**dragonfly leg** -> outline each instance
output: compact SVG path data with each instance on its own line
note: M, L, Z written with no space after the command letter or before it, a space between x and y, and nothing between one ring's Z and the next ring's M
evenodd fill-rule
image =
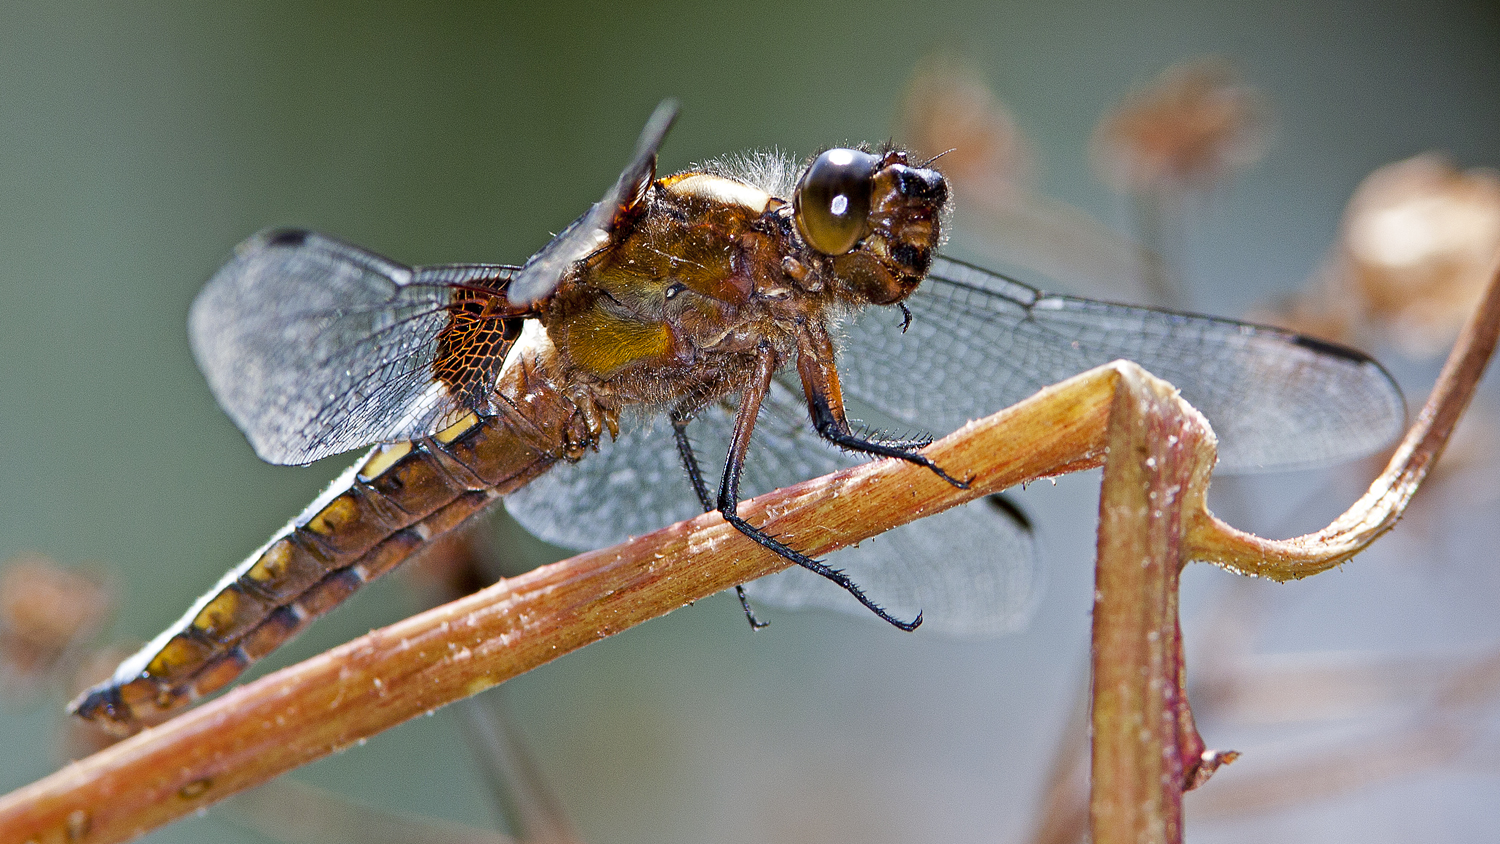
M843 404L840 381L836 367L833 344L825 329L809 324L798 335L798 369L814 428L822 438L848 451L899 459L927 468L960 490L968 488L970 482L954 478L928 458L916 451L916 442L900 443L884 442L855 434L848 423Z
M900 459L925 467L956 488L968 489L969 481L954 478L930 459L905 444L884 442L859 436L849 429L847 422L840 422L825 402L813 400L809 402L812 410L814 427L822 438L846 450L878 456Z
M768 626L768 622L764 622L759 620L749 602L748 596L744 588L743 584L736 584L735 589L736 595L741 605L746 618L752 630L757 630L762 629Z
M691 443L687 435L687 426L691 420L684 414L675 411L671 417L674 439L682 463L695 492L705 512L710 512L716 509L716 504L704 480ZM757 630L769 626L767 622L760 621L756 616L750 604L743 585L738 583L735 587L736 594L752 630Z
M868 597L859 586L842 571L799 552L738 516L739 486L747 449L760 407L770 387L775 368L774 352L764 344L757 355L756 377L747 388L740 404L720 486L717 508L724 519L747 537L784 558L838 585L883 620L905 631L915 630L922 622L921 611L910 622L899 619Z
M671 416L674 440L681 461L696 495L705 512L716 509L715 501L704 480L691 443L687 435L687 427L691 419L685 415L674 412Z

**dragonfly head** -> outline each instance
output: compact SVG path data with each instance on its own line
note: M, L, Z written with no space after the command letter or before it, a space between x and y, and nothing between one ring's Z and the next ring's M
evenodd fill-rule
M793 214L799 232L809 248L833 261L833 272L854 304L895 304L910 295L924 278L941 238L940 220L949 195L945 180L937 170L911 164L905 151L894 148L879 154L854 149L836 148L823 152L806 168L797 184L793 199Z

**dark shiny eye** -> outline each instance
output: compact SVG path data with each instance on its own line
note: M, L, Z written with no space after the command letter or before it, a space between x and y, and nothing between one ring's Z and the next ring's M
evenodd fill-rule
M679 282L674 282L665 289L664 295L667 300L671 300L687 289L685 285Z
M798 183L794 196L795 216L804 239L816 250L827 255L841 255L851 250L865 234L871 203L872 179L881 159L868 153L841 148L826 151L817 157L807 169Z

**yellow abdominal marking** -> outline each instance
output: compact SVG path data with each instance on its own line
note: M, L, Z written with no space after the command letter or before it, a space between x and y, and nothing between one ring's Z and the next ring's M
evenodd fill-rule
M339 529L355 522L360 516L358 505L349 496L341 495L332 500L326 507L308 521L305 527L308 531L321 536L331 536L336 534Z
M251 580L263 584L276 582L285 576L295 561L295 550L290 542L283 539L273 543L260 558L244 575Z
M224 589L204 607L193 620L192 626L206 635L216 639L222 638L225 631L235 626L240 614L245 597L242 593L234 589Z
M479 423L479 417L472 411L467 413L456 422L436 433L433 438L444 444L451 443Z
M211 649L209 644L193 641L181 636L176 636L169 641L156 655L147 666L146 673L155 677L170 676L176 673L180 667L194 665L203 662L207 657Z
M358 473L359 480L368 481L377 478L398 462L402 458L411 452L413 445L409 442L403 442L377 447Z

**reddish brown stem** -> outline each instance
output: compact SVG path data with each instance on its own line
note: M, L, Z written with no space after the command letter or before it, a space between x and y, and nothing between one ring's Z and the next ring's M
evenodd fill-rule
M1181 841L1181 797L1204 747L1195 729L1184 697L1180 633L1177 621L1178 577L1187 559L1182 537L1198 500L1190 491L1206 487L1214 456L1214 438L1204 418L1181 401L1169 385L1137 371L1124 370L1110 419L1109 452L1102 484L1093 632L1093 747L1090 822L1096 844Z
M619 545L547 566L370 634L257 681L0 798L0 841L75 842L83 834L91 844L127 839L462 697L475 693L599 639L735 585L784 568L786 561L749 541L713 513ZM882 460L743 502L739 513L811 554L821 554L930 513L1072 466L1098 460L1116 372L1107 366L1070 380L930 446L926 453L941 465L963 466L974 475L970 488L961 491L926 469L902 461Z
M1482 301L1465 326L1421 412L1382 472L1360 500L1322 531L1286 540L1266 540L1228 526L1201 506L1190 533L1191 559L1211 562L1233 571L1283 581L1305 577L1344 563L1394 526L1442 451L1474 393L1500 339L1500 265L1496 266Z
M777 491L741 505L740 514L815 556L1018 482L1100 464L1107 444L1110 456L1101 505L1099 580L1095 635L1093 841L1170 841L1181 835L1181 790L1202 780L1220 760L1205 755L1196 771L1193 753L1201 746L1185 705L1175 581L1184 559L1212 560L1235 569L1283 578L1304 576L1348 559L1393 525L1448 437L1482 372L1500 329L1499 275L1412 432L1366 496L1325 531L1295 540L1271 543L1222 525L1203 505L1213 452L1206 424L1165 385L1129 363L1117 363L1082 374L935 443L924 452L940 466L963 466L971 485L960 490L922 467L887 459ZM786 565L712 514L616 546L548 566L373 633L258 681L0 798L0 842L108 842L125 840L437 707L470 695L606 636Z

